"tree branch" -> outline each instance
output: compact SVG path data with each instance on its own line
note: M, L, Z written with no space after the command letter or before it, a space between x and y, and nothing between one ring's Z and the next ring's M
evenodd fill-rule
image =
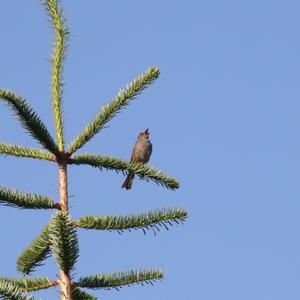
M34 271L36 267L43 265L43 261L49 257L50 253L50 247L48 227L50 225L46 225L42 230L39 236L34 239L31 243L22 253L17 260L17 270L25 275L28 275Z
M97 297L91 295L83 291L78 288L74 288L72 291L72 300L97 300Z
M58 285L58 281L51 281L47 278L14 278L0 277L0 282L6 282L11 283L19 287L24 292L35 291L43 289L47 289L54 286Z
M29 134L48 150L52 153L58 156L59 155L59 151L53 139L44 124L38 116L33 110L27 103L25 99L13 92L8 90L0 89L0 100L4 101L14 112L18 118L23 127L27 130Z
M157 280L163 279L163 272L158 270L152 269L148 270L132 271L116 273L110 273L106 274L96 275L85 277L80 278L77 284L78 287L88 288L95 289L118 289L124 286L130 286L134 284L153 284Z
M79 249L77 236L76 229L71 220L68 214L64 212L55 212L49 224L48 231L50 246L52 252L55 258L56 262L59 267L65 274L69 274L73 269L78 257L79 253Z
M12 283L4 281L0 281L0 299L7 300L34 300L34 298L33 297L29 297L16 285Z
M152 230L156 235L156 232L163 228L168 230L169 226L173 226L173 224L177 224L181 223L186 219L187 215L186 211L182 209L161 209L138 214L134 215L124 216L85 216L78 219L75 223L77 227L86 229L107 230L115 230L121 232L125 230L131 230L142 229L145 234L145 230Z
M89 154L81 154L79 155L74 155L71 160L71 163L78 165L84 164L99 168L100 170L104 169L124 172L125 173L132 172L136 174L140 179L147 181L152 181L157 184L172 190L179 188L179 183L175 179L171 177L159 170L140 163L127 161L112 157Z
M2 204L6 206L29 209L51 209L58 208L58 204L57 204L51 199L43 195L28 193L21 192L3 187L0 187L0 204Z
M156 67L151 67L146 72L139 76L134 80L125 88L118 93L116 97L111 100L108 104L104 105L100 111L96 115L86 126L82 131L71 143L68 148L68 153L73 154L86 143L105 126L105 124L115 116L121 109L130 104L130 101L134 99L140 92L152 83L158 78L159 74L159 69Z
M14 156L19 157L23 157L39 159L44 160L53 161L55 156L50 152L44 150L31 148L5 143L0 143L0 154Z
M55 31L55 39L52 53L51 57L52 71L52 101L54 116L54 122L56 130L57 141L59 150L63 152L64 148L63 118L62 111L63 111L62 104L62 94L63 92L62 87L64 86L63 77L63 63L65 59L67 46L68 37L70 33L68 28L66 27L65 22L59 0L43 0L46 11L50 18L50 22Z

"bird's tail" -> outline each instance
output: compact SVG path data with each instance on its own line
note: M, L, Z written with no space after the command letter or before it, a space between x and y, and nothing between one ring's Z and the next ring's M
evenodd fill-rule
M124 182L122 185L122 188L124 188L128 190L131 189L133 180L134 178L134 173L129 173Z

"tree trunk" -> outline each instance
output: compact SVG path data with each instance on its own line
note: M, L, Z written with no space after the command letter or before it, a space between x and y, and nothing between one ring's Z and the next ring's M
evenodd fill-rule
M59 186L60 206L62 211L64 212L68 212L68 192L67 171L67 165L64 163L60 163L59 166ZM60 275L60 281L59 279L60 288L61 300L72 300L71 291L71 283L70 274L66 273L65 272L61 270Z

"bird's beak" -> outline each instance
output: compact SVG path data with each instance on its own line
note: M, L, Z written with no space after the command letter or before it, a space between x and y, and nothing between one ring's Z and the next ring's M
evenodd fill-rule
M145 131L146 134L149 135L151 133L148 131L148 127Z

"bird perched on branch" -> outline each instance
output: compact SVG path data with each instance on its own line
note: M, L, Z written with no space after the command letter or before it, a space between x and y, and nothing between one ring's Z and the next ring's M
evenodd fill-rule
M148 127L146 130L140 133L134 146L131 157L131 161L133 162L146 163L149 161L152 151L152 145L149 139L150 132L149 134L148 129ZM128 190L131 189L133 180L135 175L131 172L130 171L122 186L122 188L124 188Z

